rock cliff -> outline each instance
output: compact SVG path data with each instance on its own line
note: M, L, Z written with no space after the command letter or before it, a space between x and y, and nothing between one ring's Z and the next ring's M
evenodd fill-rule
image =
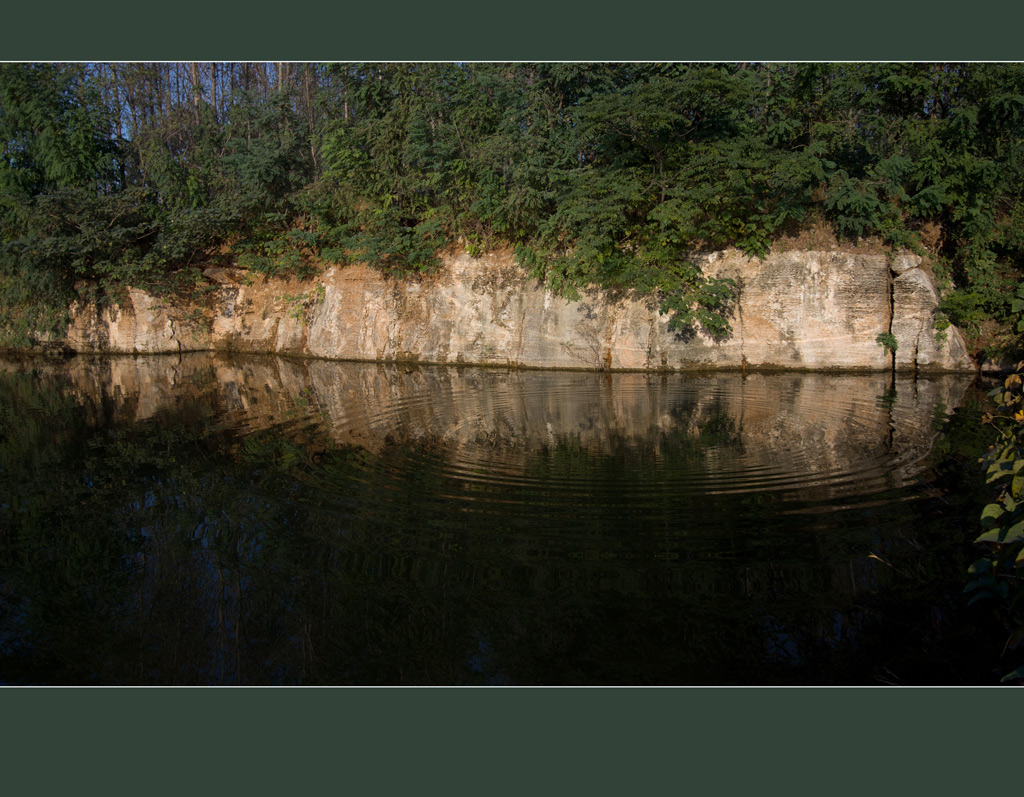
M133 288L122 306L102 309L84 302L74 306L68 344L78 352L157 353L204 350L290 354L328 359L493 364L525 367L630 370L725 368L757 368L886 370L893 362L876 338L889 332L897 339L896 366L898 370L961 371L974 368L958 330L951 326L938 335L932 323L939 296L917 257L809 251L778 253L759 260L731 250L707 256L701 264L708 275L733 278L739 289L728 338L717 342L698 330L689 336L672 332L652 297L615 295L592 289L576 300L560 298L529 277L509 253L449 256L438 270L423 278L398 280L363 266L332 267L313 281L256 278L238 269L211 268L205 274L217 287L193 302L163 300Z

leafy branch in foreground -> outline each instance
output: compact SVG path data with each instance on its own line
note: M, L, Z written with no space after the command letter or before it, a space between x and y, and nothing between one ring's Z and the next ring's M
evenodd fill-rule
M999 438L980 461L986 466L987 482L997 486L996 500L983 508L981 524L986 530L974 541L985 549L985 554L968 568L972 579L965 588L965 592L973 593L969 602L991 601L997 615L1009 633L1003 653L1019 648L1024 639L1024 568L1024 378L1024 362L1014 374L1007 377L1002 385L989 393L999 406L997 411L984 419L998 430ZM1024 682L1024 663L1003 676L1002 682Z

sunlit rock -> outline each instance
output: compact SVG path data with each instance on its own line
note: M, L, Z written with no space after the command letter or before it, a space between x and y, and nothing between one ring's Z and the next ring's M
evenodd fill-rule
M236 269L208 269L213 285L189 302L175 303L132 288L125 303L103 308L82 301L74 307L68 343L77 351L147 353L209 350L290 354L329 359L604 370L692 370L706 368L781 368L805 370L887 370L893 362L878 336L891 333L897 341L896 368L938 371L965 371L974 368L958 329L933 327L938 295L915 255L899 255L891 261L884 255L804 251L779 252L760 260L731 249L705 257L700 264L708 276L733 279L738 290L729 318L732 332L717 340L700 327L672 331L656 297L589 289L574 299L558 296L527 274L507 251L472 257L464 253L446 257L441 267L429 275L397 279L365 266L332 266L313 280L253 278Z

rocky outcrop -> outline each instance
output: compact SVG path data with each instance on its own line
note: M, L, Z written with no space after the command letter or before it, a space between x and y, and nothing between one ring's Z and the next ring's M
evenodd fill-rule
M687 335L671 331L653 298L589 290L576 301L559 297L528 276L508 253L451 256L430 276L397 280L365 266L333 266L313 281L254 278L239 269L208 269L206 275L216 286L197 301L175 304L132 289L124 306L100 309L86 302L75 306L67 342L79 352L153 353L204 350L290 354L328 359L493 364L527 367L628 370L687 370L705 368L780 368L810 370L887 370L892 359L876 338L889 332L897 339L896 368L955 372L974 368L958 331L951 326L937 334L932 322L939 296L916 256L867 255L837 252L786 252L759 259L732 250L705 257L701 264L706 274L734 279L739 291L731 319L732 334L718 341L698 329Z
M898 343L895 359L897 368L949 369L952 364L970 361L962 336L955 328L936 329L934 321L939 299L938 293L929 275L920 268L920 258L908 256L894 258L892 267L893 275L893 312L891 332Z

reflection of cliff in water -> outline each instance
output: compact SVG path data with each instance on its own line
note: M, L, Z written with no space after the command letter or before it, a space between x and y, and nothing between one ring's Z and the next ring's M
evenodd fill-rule
M948 531L947 506L923 497L915 482L941 421L959 402L967 381L957 377L897 380L893 394L885 376L786 374L643 375L430 368L193 355L8 363L22 378L0 380L0 417L5 433L24 435L0 450L0 600L0 681L87 683L859 683L897 677L910 682L945 681L919 657L923 646L956 626L965 563L957 558L962 533Z
M819 499L842 494L858 480L883 476L895 487L912 480L938 433L938 423L958 405L971 378L957 375L920 378L867 375L723 373L708 375L521 371L444 367L418 367L191 354L178 357L76 359L54 368L65 370L98 423L106 411L112 420L141 420L202 397L212 411L228 413L235 428L300 433L304 441L325 447L356 446L376 455L393 446L425 445L444 453L458 469L499 468L502 472L525 471L539 454L570 446L593 457L616 456L656 462L688 450L694 454L690 488L707 492L799 488L805 495L817 489Z

